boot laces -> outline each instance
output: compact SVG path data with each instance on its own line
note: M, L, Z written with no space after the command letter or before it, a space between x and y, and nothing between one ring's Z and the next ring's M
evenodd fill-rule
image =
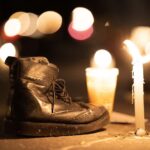
M61 100L67 103L71 103L72 99L71 101L71 98L68 93L66 89L65 82L63 79L55 79L57 80L53 80L50 85L48 89L47 96L48 99L52 105L52 114L54 111L54 107L55 101L56 99Z

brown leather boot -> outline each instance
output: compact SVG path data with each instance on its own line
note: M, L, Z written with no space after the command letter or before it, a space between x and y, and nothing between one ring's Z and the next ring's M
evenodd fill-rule
M43 57L33 57L23 58L7 57L6 63L10 69L10 82L11 86L9 96L10 107L6 121L6 132L12 132L18 135L35 136L53 136L70 135L81 134L95 131L100 129L104 127L109 121L109 117L108 113L104 107L98 107L88 104L81 102L73 102L66 90L65 83L64 79L58 79L58 68L53 64L49 63L47 59Z

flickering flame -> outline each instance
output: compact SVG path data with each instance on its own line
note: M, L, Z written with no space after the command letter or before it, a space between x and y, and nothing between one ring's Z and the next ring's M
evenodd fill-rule
M10 19L5 23L4 27L4 31L6 35L12 37L10 36L15 36L19 34L21 28L21 24L19 20L17 19Z
M11 43L5 43L5 44L1 46L0 51L0 58L4 63L6 59L8 56L16 56L16 50L15 46Z
M96 52L93 59L94 63L96 67L103 68L103 69L106 68L110 67L112 63L112 58L111 54L106 50L102 49L97 51Z
M128 51L134 60L139 59L137 60L141 60L143 64L149 62L150 60L150 54L144 55L143 57L140 53L140 50L139 49L133 42L129 40L125 40L123 43L127 46Z
M87 30L92 26L94 22L94 18L92 12L86 8L82 7L78 7L74 9L72 13L72 26L74 30L79 31L83 31Z

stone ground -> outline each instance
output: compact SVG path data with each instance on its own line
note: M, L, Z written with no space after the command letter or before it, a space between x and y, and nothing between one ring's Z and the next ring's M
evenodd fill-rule
M83 135L69 136L54 137L32 138L23 138L7 137L1 136L0 141L0 150L36 150L85 150L83 149L90 150L111 150L109 149L118 150L150 150L150 135L142 136L144 137L135 136L134 131L135 131L134 118L130 116L116 113L114 113L112 119L114 123L109 123L104 130L93 133ZM147 131L150 131L150 124L147 120L146 127Z

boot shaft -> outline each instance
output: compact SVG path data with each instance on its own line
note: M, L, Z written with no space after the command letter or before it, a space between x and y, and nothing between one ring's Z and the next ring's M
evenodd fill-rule
M7 116L11 118L20 118L29 117L30 114L30 117L35 116L35 114L40 115L38 114L43 107L41 106L45 104L45 103L49 103L48 108L49 106L49 111L51 111L51 105L48 101L47 96L45 93L48 91L49 87L53 81L57 79L58 73L58 68L53 64L49 63L47 59L43 57L34 57L22 58L8 57L5 63L9 66L10 89L8 101L9 108Z
M56 79L58 75L58 71L59 71L57 67L53 64L49 63L47 59L44 57L36 57L20 58L18 59L14 57L8 57L5 62L9 67L10 71L9 76L11 85L13 83L17 83L20 79L24 79L33 80L38 83L43 85L47 85L47 81L51 81Z

